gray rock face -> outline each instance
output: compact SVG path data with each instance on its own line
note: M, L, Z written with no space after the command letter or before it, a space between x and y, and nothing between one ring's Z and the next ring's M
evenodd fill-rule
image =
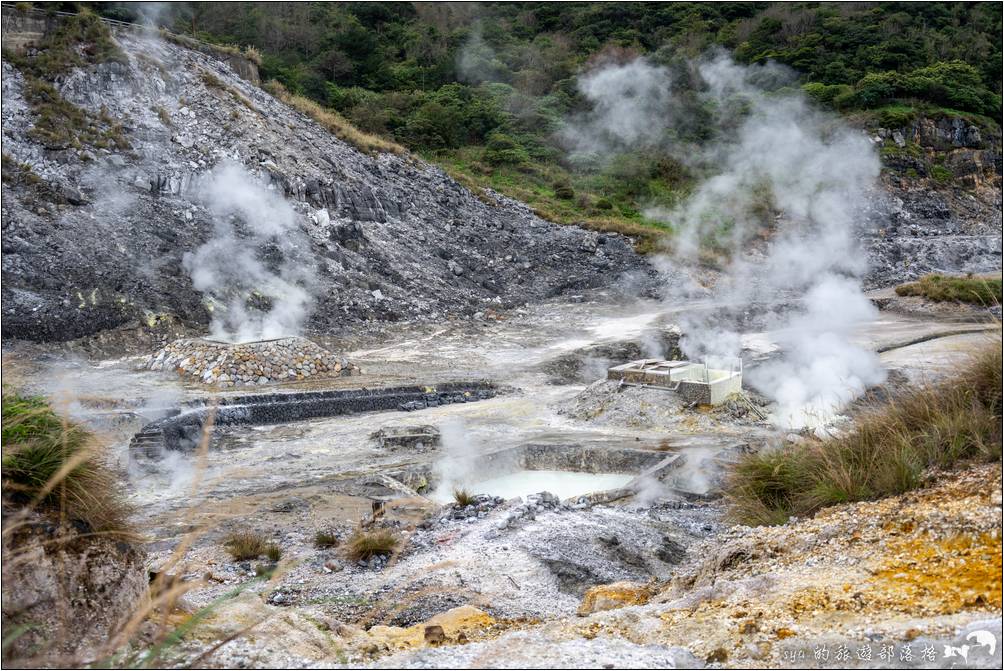
M12 536L5 536L3 544L3 582L4 588L3 623L5 631L26 625L26 630L4 653L12 658L28 658L52 666L66 665L68 660L87 659L98 652L139 607L147 594L149 581L144 554L134 545L99 534L81 533L72 528L61 528L51 518L32 512ZM4 508L5 517L12 512Z
M886 196L869 224L862 231L864 246L869 256L870 272L866 282L870 287L883 286L915 278L928 272L997 272L1001 265L1002 193L1001 136L987 133L959 118L921 118L900 129L878 129L875 142L891 139L899 149L909 146L911 150L883 155L883 185ZM951 179L941 184L933 173L938 164Z
M64 98L95 113L103 108L123 124L131 152L94 148L47 151L27 135L36 119L23 98L23 77L8 62L3 63L3 151L66 196L58 205L23 185L3 184L3 336L45 341L71 339L168 312L192 327L209 323L210 314L182 265L182 256L206 242L212 234L212 216L196 193L211 169L225 160L239 163L268 188L284 195L294 208L307 243L297 249L297 259L317 281L307 331L331 331L351 321L426 319L473 314L488 307L503 308L612 282L623 271L645 266L626 238L612 233L595 236L596 252L582 240L595 234L542 221L524 205L489 191L477 197L439 169L407 156L363 154L234 73L228 65L208 55L150 38L121 32L116 38L130 59L129 65L110 63L72 72L57 84Z

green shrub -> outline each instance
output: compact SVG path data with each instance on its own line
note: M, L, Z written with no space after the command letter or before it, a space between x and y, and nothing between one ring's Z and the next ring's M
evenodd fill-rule
M84 523L93 530L106 533L128 535L133 533L127 521L129 510L117 493L119 488L115 475L107 466L93 437L86 429L57 415L43 398L4 392L2 398L2 478L4 495L25 505L37 502L46 509L63 513L71 520Z
M575 192L571 185L567 183L554 184L554 189L555 197L564 200L572 200L575 196Z
M842 84L837 84L829 85L818 82L808 82L802 86L803 91L813 100L818 103L824 105L834 105L834 101L840 96L845 96L851 93L854 89L850 85Z
M930 174L932 178L939 183L945 185L949 184L953 180L953 175L951 171L942 165L936 164L930 167Z
M732 518L746 524L779 524L791 517L810 515L825 506L898 494L921 485L927 467L949 468L965 460L1000 460L1001 453L1002 356L999 340L978 354L949 381L918 389L892 400L859 419L855 428L846 436L817 443L794 445L742 457L728 475L726 490Z
M955 277L936 274L930 274L915 282L907 283L896 287L896 293L901 296L920 296L936 302L963 302L987 306L998 305L1002 303L1002 280L998 279L969 276Z
M882 106L896 99L918 99L960 110L991 116L999 116L1001 106L1000 96L984 87L979 70L961 60L939 62L907 72L890 71L868 73L856 83L851 101L855 106L868 109Z
M508 135L496 132L489 135L483 158L488 163L495 166L516 166L527 162L529 157L525 148Z

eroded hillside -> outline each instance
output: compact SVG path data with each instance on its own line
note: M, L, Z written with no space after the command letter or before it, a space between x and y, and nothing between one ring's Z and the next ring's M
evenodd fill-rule
M3 64L4 199L3 337L63 341L135 321L171 315L190 325L205 325L211 317L181 258L211 238L214 224L199 185L216 165L231 161L292 204L302 237L295 248L281 250L273 239L255 250L267 263L299 266L315 298L307 325L328 330L359 320L437 319L450 314L469 315L614 281L623 272L642 264L624 237L546 223L521 204L491 193L476 196L434 167L407 156L363 154L316 123L240 77L218 57L186 49L153 36L125 29L115 35L123 57L67 71L54 80L61 98L73 108L119 120L120 145L96 141L79 129L63 142L52 142L32 131L52 122L26 99L25 76L6 59Z

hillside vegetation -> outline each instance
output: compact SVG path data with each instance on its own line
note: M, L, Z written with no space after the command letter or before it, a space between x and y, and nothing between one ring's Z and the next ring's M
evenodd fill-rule
M585 68L604 62L625 62L639 55L681 71L686 60L722 47L743 63L781 62L796 70L806 93L816 101L874 125L903 126L922 116L959 115L996 132L1001 106L1001 12L998 4L978 3L241 3L175 3L156 19L171 29L219 44L253 45L261 54L262 80L274 79L291 95L311 100L366 133L403 146L437 163L470 186L487 186L530 204L544 218L636 234L657 233L665 227L643 215L649 207L670 207L681 200L696 176L657 151L608 156L599 164L570 161L556 134L562 122L586 106L574 78ZM106 2L97 8L114 19L141 20L133 5ZM698 116L683 141L707 140Z
M847 435L824 442L790 445L775 450L746 455L734 467L728 488L733 518L750 525L783 523L792 516L803 517L829 505L878 498L902 493L922 485L928 469L957 470L962 462L1001 459L1002 359L999 339L986 345L953 379L896 398L866 414Z

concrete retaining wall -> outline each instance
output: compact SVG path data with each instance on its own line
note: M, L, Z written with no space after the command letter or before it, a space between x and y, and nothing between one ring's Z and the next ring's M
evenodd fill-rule
M150 457L158 456L163 449L191 450L197 447L202 436L204 426L212 415L215 426L280 424L315 418L376 411L414 409L416 403L426 407L483 400L496 395L496 387L489 382L457 383L438 384L432 392L426 387L417 386L331 391L242 395L196 402L170 416L147 425L132 439L131 448Z

